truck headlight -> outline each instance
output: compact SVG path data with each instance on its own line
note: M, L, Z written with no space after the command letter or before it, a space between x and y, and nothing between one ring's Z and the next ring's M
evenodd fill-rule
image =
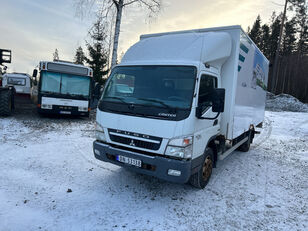
M165 154L166 155L179 158L191 158L192 156L192 149L193 137L191 136L187 137L178 138L170 140L166 149Z
M100 141L106 142L106 138L104 130L102 126L97 123L96 124L96 139Z

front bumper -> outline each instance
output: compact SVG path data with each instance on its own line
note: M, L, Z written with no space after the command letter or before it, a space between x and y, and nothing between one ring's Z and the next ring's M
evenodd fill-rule
M89 116L89 111L78 111L78 108L76 107L62 107L53 105L53 108L51 109L44 109L40 107L38 109L37 107L38 113L43 114L58 114L65 115L82 116Z
M191 175L191 160L176 160L167 158L160 156L151 156L121 149L113 147L107 144L95 141L93 143L93 148L94 154L96 159L103 161L112 163L116 165L124 167L136 172L156 177L167 181L179 183L187 183ZM142 166L141 168L122 163L116 160L116 155L121 155L127 157L140 160L142 161ZM181 176L176 176L168 175L168 170L170 169L181 171Z

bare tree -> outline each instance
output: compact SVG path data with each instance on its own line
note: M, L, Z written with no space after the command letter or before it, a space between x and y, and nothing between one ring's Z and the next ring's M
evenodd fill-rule
M120 29L122 18L123 9L131 6L136 5L139 7L143 7L147 9L150 17L159 12L161 8L161 0L75 0L76 4L76 8L79 16L83 16L86 11L94 5L98 7L97 10L103 15L110 18L110 14L113 21L115 16L114 32L113 33L113 42L112 55L111 68L116 64L117 60L118 45L119 41ZM112 14L112 11L115 12L115 14Z

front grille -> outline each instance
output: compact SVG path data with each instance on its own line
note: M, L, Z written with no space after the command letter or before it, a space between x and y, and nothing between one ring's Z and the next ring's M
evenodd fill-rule
M114 130L109 129L109 134L110 139L114 142L115 142L131 146L131 147L135 147L152 150L157 150L159 149L161 144L162 138L147 136L150 138L149 141L140 140L140 139L135 138L131 138L125 137L120 135L121 134L123 134L122 131L118 131L118 129L116 132L120 134L119 135L110 134L110 132L116 133L115 132ZM151 140L152 140L156 143L150 142L150 141ZM139 133L138 135L140 135Z

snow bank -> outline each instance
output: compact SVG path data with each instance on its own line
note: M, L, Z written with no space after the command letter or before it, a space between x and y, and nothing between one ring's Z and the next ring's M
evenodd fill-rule
M267 92L266 110L271 111L283 111L302 112L308 112L308 105L301 102L299 100L292 96L287 94L283 94L275 95L273 93Z

